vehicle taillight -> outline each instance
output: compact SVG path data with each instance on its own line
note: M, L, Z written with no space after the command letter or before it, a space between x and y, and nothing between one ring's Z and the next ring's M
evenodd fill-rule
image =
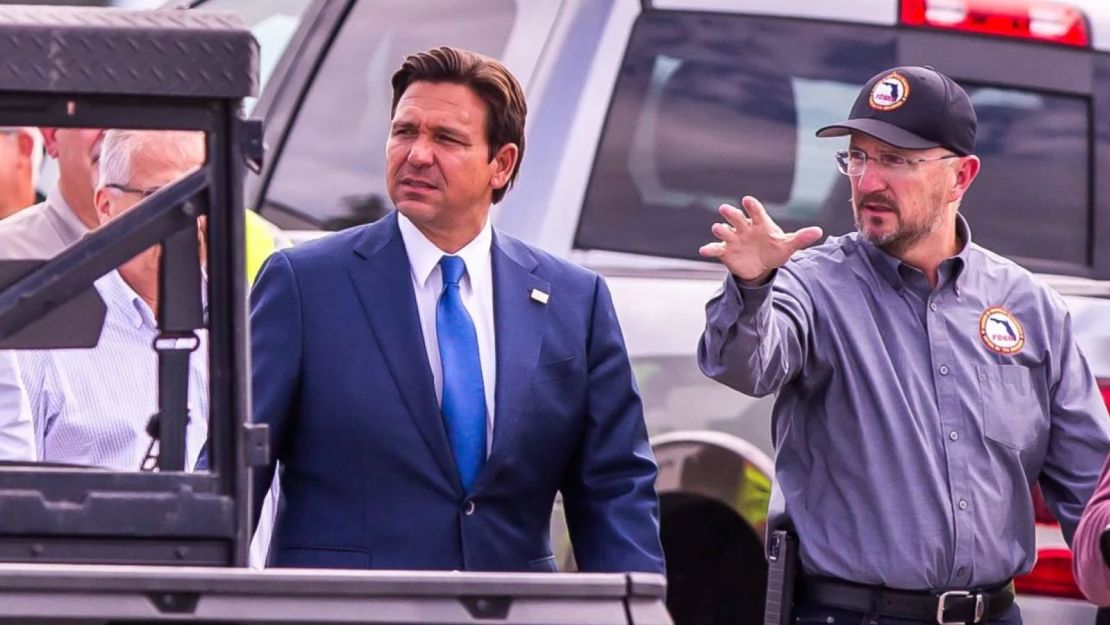
M1048 0L902 0L901 21L904 25L1025 39L1081 47L1090 46L1090 37L1086 16L1080 9L1064 2Z
M1015 588L1018 593L1080 599L1085 598L1075 581L1072 571L1072 553L1067 549L1061 548L1038 549L1037 562L1029 574L1014 579Z
M1062 547L1038 548L1037 562L1027 575L1015 578L1015 588L1020 593L1058 597L1083 598L1072 573L1072 555L1069 549ZM1058 526L1058 521L1047 505L1039 485L1033 485L1032 498L1035 521L1038 525Z

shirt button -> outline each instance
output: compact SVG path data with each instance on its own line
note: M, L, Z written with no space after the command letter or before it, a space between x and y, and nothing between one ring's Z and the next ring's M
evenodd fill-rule
M959 440L959 435L957 431L951 431L949 435L950 440L955 441Z
M939 371L941 375L948 375L949 373L949 367L946 365L942 365L939 367Z
M938 305L935 301L930 303L929 307L931 311L935 311L934 312L938 310Z
M464 503L464 507L463 511L465 515L469 516L473 514L476 508L475 503L471 500L469 500Z
M961 510L965 510L968 508L968 504L966 500L961 499L958 503L958 505Z
M966 568L964 567L959 567L956 572L958 577L963 577L966 573Z

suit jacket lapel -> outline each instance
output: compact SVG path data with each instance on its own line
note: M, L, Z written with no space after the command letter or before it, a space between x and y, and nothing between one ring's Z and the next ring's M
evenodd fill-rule
M434 382L428 361L412 286L410 264L397 224L396 213L391 214L367 228L364 237L355 248L349 263L349 271L354 287L391 374L407 409L437 462L459 492L463 489L453 458L435 393Z
M512 458L515 447L516 433L523 417L522 411L527 402L529 383L537 366L547 311L547 305L532 298L533 289L550 294L550 284L532 273L538 263L529 250L516 240L501 234L495 230L491 255L493 283L496 365L495 417L491 452L485 468L479 476L474 488L478 490L487 481L494 478L498 469Z

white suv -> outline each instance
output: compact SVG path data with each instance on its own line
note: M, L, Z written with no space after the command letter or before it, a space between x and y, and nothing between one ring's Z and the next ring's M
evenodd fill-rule
M1105 186L1110 163L1110 19L1101 0L1083 7L1030 0L1010 1L1007 15L991 11L1004 3L975 0L496 0L207 0L205 8L238 10L252 25L262 45L263 76L269 79L254 112L266 119L267 163L247 180L247 202L290 233L333 230L374 220L390 209L383 175L390 100L389 76L407 53L446 43L501 58L525 84L530 108L526 151L520 179L495 214L499 228L604 273L610 283L642 392L661 470L662 529L669 570L669 606L679 624L760 622L767 573L762 548L771 475L770 399L746 398L701 376L695 363L695 346L704 323L703 306L724 275L718 265L697 259L719 204L749 193L761 198L784 229L816 224L836 235L852 229L848 184L836 169L831 153L840 145L813 138L815 128L843 118L864 81L886 66L928 63L956 78L969 90L980 117L978 150L984 169L963 205L975 240L1041 273L1069 299L1081 345L1100 379L1110 380L1110 245L1110 191ZM1037 568L1017 582L1027 623L1094 624L1095 608L1078 597L1060 530L1041 505Z

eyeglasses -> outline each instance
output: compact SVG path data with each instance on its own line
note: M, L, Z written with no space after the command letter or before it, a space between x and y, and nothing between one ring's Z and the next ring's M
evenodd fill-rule
M158 186L145 189L140 189L120 184L110 183L103 185L104 187L114 189L122 192L140 195L144 199L162 189L162 186Z
M839 170L842 174L850 176L859 176L864 173L869 161L878 161L882 168L892 173L906 173L918 164L960 157L959 155L951 154L931 158L909 159L899 154L887 152L880 153L877 157L872 157L862 150L854 149L836 151L835 156Z

